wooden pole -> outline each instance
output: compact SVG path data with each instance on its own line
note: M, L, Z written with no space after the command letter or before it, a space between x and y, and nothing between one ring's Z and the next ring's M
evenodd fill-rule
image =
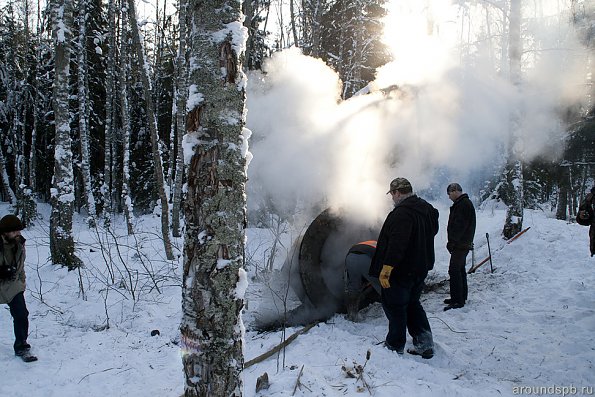
M490 263L491 273L493 273L493 269L492 258L490 245L489 238L489 233L486 233L486 237L488 249L488 256Z

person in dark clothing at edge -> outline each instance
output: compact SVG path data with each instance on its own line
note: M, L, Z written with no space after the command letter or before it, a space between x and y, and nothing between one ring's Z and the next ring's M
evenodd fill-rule
M448 197L453 201L450 211L447 229L447 249L450 254L449 270L448 271L450 279L450 298L443 300L448 305L443 309L446 311L452 309L462 308L465 304L468 297L467 274L465 268L466 260L469 250L473 249L473 242L476 226L476 218L475 209L467 194L462 192L462 187L457 183L450 183L447 188Z
M395 206L386 218L377 241L377 248L370 267L370 276L379 278L382 287L381 296L382 305L389 323L389 327L385 342L387 348L403 355L407 329L413 340L413 348L407 349L408 353L421 356L428 359L433 357L433 336L426 314L420 302L420 297L428 271L432 269L435 261L434 238L438 231L438 211L431 205L413 193L411 183L406 178L397 178L390 182L390 193Z
M23 361L28 362L36 361L37 359L30 351L31 347L27 342L29 324L28 321L28 313L24 297L24 292L26 288L25 279L25 239L21 236L21 232L24 228L22 223L18 217L14 215L6 215L0 221L0 304L8 304L13 321L15 339L14 346L15 355L20 357Z
M584 201L580 204L578 213L576 219L579 224L586 226L590 226L589 230L589 234L590 248L591 257L595 256L595 186L591 188L590 193L586 195Z

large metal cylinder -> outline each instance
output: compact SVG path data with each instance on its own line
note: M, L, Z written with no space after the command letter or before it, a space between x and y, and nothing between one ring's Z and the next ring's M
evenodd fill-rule
M376 239L379 229L379 225L366 225L351 214L327 209L318 215L312 222L301 237L294 244L293 249L284 265L284 269L289 275L291 287L302 302L301 306L293 310L287 318L289 324L301 323L328 318L337 312L341 312L345 309L344 264L345 257L353 245L363 241Z

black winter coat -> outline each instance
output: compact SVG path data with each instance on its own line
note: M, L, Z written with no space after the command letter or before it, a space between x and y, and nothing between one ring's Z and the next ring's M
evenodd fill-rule
M437 209L416 195L412 195L399 203L388 215L383 225L378 239L376 251L370 267L369 276L378 277L383 265L394 266L390 277L404 278L425 277L428 271L432 269L435 261L434 244L434 237L437 233L439 228L438 221L439 214Z
M447 228L447 236L448 240L447 247L450 253L455 249L469 250L473 248L473 243L476 226L476 215L474 206L466 193L464 193L455 200L450 208L450 213Z
M582 225L587 226L595 225L595 198L593 194L589 193L580 205L578 211L576 219L578 223ZM587 215L587 218L581 218L581 211L585 211Z
M579 210L576 218L578 223L586 226L590 226L589 232L590 244L590 248L591 256L595 256L595 196L593 193L589 193L579 207ZM586 211L588 216L586 219L582 219L580 216L581 211Z

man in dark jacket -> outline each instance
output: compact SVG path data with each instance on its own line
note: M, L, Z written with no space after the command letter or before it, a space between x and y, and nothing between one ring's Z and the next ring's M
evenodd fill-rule
M589 194L587 194L584 201L580 204L579 209L577 216L577 222L582 225L590 226L589 231L590 249L591 257L595 256L595 185Z
M467 274L465 270L466 258L468 254L469 250L473 249L473 242L476 226L476 218L475 209L467 194L462 192L462 187L457 183L451 183L447 188L448 197L453 201L450 211L447 229L447 249L451 255L449 266L450 288L450 298L444 301L447 305L444 309L444 311L463 307L468 297Z
M31 346L27 342L29 322L28 321L28 312L24 297L24 292L26 288L25 279L25 240L21 235L21 230L23 230L23 226L19 218L14 215L6 215L0 221L0 304L8 304L13 321L15 339L14 346L15 355L19 356L26 362L36 361L37 357L33 356L30 351Z
M433 357L433 339L431 329L425 312L420 302L420 297L428 271L432 269L435 261L434 246L434 237L438 231L438 211L428 203L414 194L410 182L404 178L396 178L391 182L389 192L395 205L394 209L389 213L382 227L377 243L377 248L370 269L370 276L379 277L382 288L381 297L384 310L389 322L389 328L385 343L386 347L402 355L406 342L406 330L412 336L414 348L406 350L411 354L419 355L428 359Z

